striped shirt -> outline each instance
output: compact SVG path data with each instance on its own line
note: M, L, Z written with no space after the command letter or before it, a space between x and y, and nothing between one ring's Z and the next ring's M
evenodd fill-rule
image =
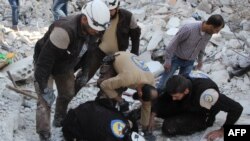
M195 22L197 23L192 23L184 25L177 33L174 37L169 44L169 45L166 50L165 63L166 64L171 64L171 59L173 56L174 55L184 60L195 60L198 56L198 61L200 62L202 61L205 50L205 48L208 42L211 38L212 37L210 34L206 33L202 33L201 29L202 25L202 22Z

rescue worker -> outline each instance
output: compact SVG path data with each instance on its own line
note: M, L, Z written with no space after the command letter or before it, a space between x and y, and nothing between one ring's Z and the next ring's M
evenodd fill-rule
M110 66L114 69L117 75L108 79L100 80L98 82L103 93L106 96L110 99L112 99L117 102L120 107L120 111L124 112L128 110L128 102L123 99L116 90L123 88L129 88L137 90L138 94L138 99L140 99L142 103L141 112L141 124L144 130L146 130L148 126L151 108L151 101L157 98L158 94L155 87L155 80L153 74L149 70L149 69L143 61L139 60L138 56L128 52L120 51L112 55L104 58L104 62L106 62L101 68L102 75L105 75L105 73L109 73L111 71L107 71Z
M56 21L50 26L48 31L45 33L44 37L37 42L35 48L34 58L35 72L34 71L35 79L35 87L38 94L37 108L36 115L36 129L41 141L49 141L51 135L50 128L50 117L51 107L55 99L54 91L50 84L49 77L51 76L55 81L58 93L56 101L55 112L53 124L56 128L61 126L61 122L65 116L68 104L75 95L75 84L74 69L75 67L83 57L92 38L98 36L100 32L105 30L108 28L110 20L110 13L108 8L105 3L99 0L95 0L86 4L82 9L82 13L77 15L62 18Z
M105 31L101 40L96 46L95 48L91 48L88 52L89 56L88 60L92 60L86 64L85 62L86 66L77 76L80 80L85 80L79 83L82 84L76 88L79 89L87 83L87 81L91 79L94 75L101 65L102 60L106 55L110 55L113 54L118 51L125 51L128 49L129 45L129 38L131 41L131 53L138 55L139 53L139 45L141 30L139 26L138 26L135 18L132 13L124 9L120 8L119 9L120 1L118 0L107 0L109 9L110 11L111 19L111 23L109 28Z
M206 135L206 138L210 141L214 140L223 136L224 134L224 127L227 125L233 125L238 120L241 115L243 108L239 103L224 95L220 93L219 89L215 82L208 78L186 78L180 75L175 75L166 82L164 94L157 98L157 102L153 106L151 115L150 128L152 129L154 122L154 118L155 116L165 119L162 128L162 132L167 136L182 135L186 135L201 131L213 125L216 115L221 111L227 112L227 117L226 117L224 125L219 129L211 132Z
M65 120L63 122L63 126L62 131L66 141L95 141L138 141L141 137L137 133L137 139L133 140L133 136L131 136L133 131L131 127L136 125L136 122L129 122L135 120L132 118L136 117L137 113L131 112L125 117L124 115L111 105L108 99L99 99L94 101L88 101L80 105L74 109L70 109L66 116Z

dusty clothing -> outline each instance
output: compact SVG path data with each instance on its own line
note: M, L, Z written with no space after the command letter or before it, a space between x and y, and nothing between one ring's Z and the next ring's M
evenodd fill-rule
M131 53L127 52L118 52L115 54L119 54L119 55L115 57L115 61L113 62L113 66L117 74L116 76L103 81L100 86L101 88L109 98L114 98L118 96L118 94L115 90L119 88L124 88L124 87L128 88L135 89L140 85L147 84L154 86L155 84L154 76L153 75L143 61L139 60L138 57ZM149 121L149 117L151 110L151 103L149 102L142 102L141 120L141 124L145 126L147 126Z
M188 134L202 130L208 127L213 125L215 118L219 111L223 111L228 113L226 120L223 126L227 125L231 125L235 123L239 118L243 109L241 105L237 102L229 98L223 94L220 94L218 87L211 79L207 78L193 78L191 81L193 85L189 89L191 90L189 94L185 96L183 100L179 101L173 101L171 96L169 94L165 93L159 97L157 101L153 106L152 111L157 114L157 116L162 118L166 120L166 125L165 123L163 127L165 134L171 135L182 134ZM206 90L211 88L215 90L219 93L219 97L216 103L209 109L204 108L200 105L200 101L203 92ZM200 117L200 120L197 120L198 124L194 122L195 117ZM185 125L185 129L180 127L184 127Z
M119 18L119 20L117 25L117 29L116 33L117 37L119 51L125 51L128 49L129 41L129 37L131 40L132 45L131 52L137 55L139 54L139 45L141 30L139 26L137 24L136 20L132 14L132 13L124 9L122 9L120 8L118 12Z
M184 60L195 60L198 56L198 61L201 62L204 54L205 52L205 48L207 44L212 36L211 35L206 33L202 33L201 29L202 25L202 22L196 22L198 23L193 23L185 25L180 29L171 41L166 50L165 63L170 64L171 64L171 60L174 55Z
M127 128L128 123L127 119L123 116L124 115L116 110L116 109L109 105L109 100L105 99L99 99L101 100L93 101L89 101L80 105L76 108L74 109L70 109L63 123L63 126L62 131L64 136L67 141L73 141L73 139L92 141L129 141L126 135L127 134L122 132L122 131L126 126Z
M90 36L84 33L85 29L82 29L80 22L82 15L78 15L74 16L70 16L56 21L50 26L48 31L45 33L44 37L37 42L35 48L34 58L35 72L35 80L39 86L36 90L38 94L42 94L44 93L44 89L48 87L48 82L49 76L53 76L57 87L58 92L58 96L56 100L55 120L64 118L65 117L68 104L75 94L75 88L74 68L77 64L83 57L87 49L87 46L90 41ZM39 95L39 99L37 105L37 132L50 132L50 109L42 99L41 95Z
M117 19L111 20L111 29L108 29L104 34L103 40L100 46L99 47L99 43L92 45L91 46L87 52L88 59L86 60L92 60L85 63L83 63L87 66L83 68L83 73L87 74L87 81L91 79L101 65L101 62L104 57L108 54L114 53L117 51L125 51L128 49L129 45L129 38L131 41L132 45L131 49L131 53L133 53L137 55L139 54L139 45L141 30L139 26L137 24L136 20L132 14L132 13L128 11L120 8L117 15L118 17L118 23L116 23L116 21ZM119 45L117 50L115 47L110 47L114 45L115 44ZM112 30L115 33L111 33ZM107 38L105 34L109 34L107 36ZM115 22L116 24L117 25L112 25L115 24ZM114 42L117 41L117 43ZM111 44L111 46L108 45Z
M82 15L78 15L74 16L70 16L59 20L54 22L49 28L49 30L45 33L44 37L37 42L35 46L34 61L36 69L35 74L35 78L39 85L42 92L47 86L47 81L50 75L55 75L64 73L74 68L82 57L87 49L87 45L90 41L91 37L82 33L80 22ZM55 27L61 31L55 30ZM62 45L60 41L64 43ZM60 34L63 32L65 34Z
M73 70L68 73L53 76L53 78L55 81L58 92L58 95L56 101L55 118L53 119L63 118L67 115L66 114L68 104L72 99L75 95L74 90L74 74ZM38 94L37 108L36 115L36 125L37 133L46 132L50 132L50 124L51 120L50 119L51 109L44 100L41 96L42 95ZM41 91L36 89L36 92Z
M117 96L117 94L114 90L121 87L127 87L132 89L136 89L140 84L144 84L155 85L154 75L150 72L148 68L143 61L139 60L138 57L128 52L118 52L114 54L119 54L119 55L115 57L115 61L113 62L113 66L118 75L115 77L106 80L101 83L101 87L111 99Z
M117 38L116 34L117 26L119 18L119 15L118 15L112 20L111 21L110 27L104 32L103 38L102 36L102 41L99 46L99 47L104 53L108 55L113 54L118 51L119 51L118 46Z

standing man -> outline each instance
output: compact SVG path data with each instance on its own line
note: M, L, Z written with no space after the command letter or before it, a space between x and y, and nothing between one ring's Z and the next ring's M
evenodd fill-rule
M125 111L129 110L129 106L128 102L122 99L121 95L118 94L116 90L122 88L129 88L137 90L137 99L141 100L142 104L141 113L141 122L143 129L147 129L149 122L150 113L151 109L151 101L159 96L156 89L154 86L155 84L155 80L153 75L143 61L139 60L137 56L133 54L128 52L121 51L118 52L112 57L109 56L104 58L105 64L102 66L101 71L104 76L109 75L110 71L110 67L114 67L113 68L117 74L116 76L106 79L102 81L99 80L100 88L103 92L105 96L117 102L120 107L120 111L124 112Z
M68 0L53 0L52 13L53 11L54 20L57 20L63 17L66 17L67 15L67 6Z
M165 93L158 97L157 102L153 105L150 123L150 129L154 123L154 118L155 116L165 119L162 127L162 131L166 136L185 135L192 134L196 132L204 130L209 127L213 125L216 115L221 111L227 112L227 116L224 124L220 129L213 131L207 134L206 137L209 141L212 141L223 136L224 134L224 125L233 125L239 118L244 108L237 102L220 93L219 89L215 82L208 78L190 78L188 79L180 75L175 75L168 80L165 86Z
M68 104L75 95L75 85L74 68L85 53L91 38L100 34L98 33L108 28L109 23L110 19L110 14L108 8L102 1L98 0L94 0L86 4L83 8L81 14L60 19L54 22L46 33L43 38L36 43L34 56L35 72L35 87L38 94L37 110L36 115L36 122L37 132L40 136L41 141L50 141L50 117L51 107L55 99L55 94L54 96L53 90L48 81L50 76L54 79L57 87L58 94L56 102L55 114L53 124L56 128L61 126L61 122L65 117Z
M79 79L86 81L82 81L80 86L78 86L78 90L79 89L87 83L87 81L91 79L101 65L101 62L103 58L107 55L113 54L118 51L125 51L128 49L129 45L129 37L130 39L132 44L131 53L138 55L139 53L139 45L141 29L140 28L137 24L136 20L132 14L132 13L124 9L119 8L119 4L120 4L119 0L107 0L108 2L108 6L110 11L111 19L111 24L109 28L105 31L101 40L98 45L96 43L96 47L91 49L88 51L89 57L88 59L92 61L87 64L84 70L82 70L82 73L78 75L78 79L79 77L83 77Z
M211 16L210 16L207 21L188 24L183 26L177 33L168 46L166 50L165 62L164 64L165 72L163 73L158 85L158 91L162 91L167 81L175 72L175 71L179 69L179 74L186 76L190 73L194 66L193 66L196 59L198 56L198 62L197 69L201 69L202 65L202 60L205 52L205 48L206 46L213 34L218 33L224 26L224 20L221 15L216 14Z

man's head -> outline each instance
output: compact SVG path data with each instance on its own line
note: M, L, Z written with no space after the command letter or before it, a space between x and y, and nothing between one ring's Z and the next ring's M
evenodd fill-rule
M204 22L202 30L203 31L207 33L212 35L213 34L218 33L223 27L224 29L225 22L224 24L224 20L222 16L218 14L216 14L211 16L210 16L206 22Z
M100 0L94 0L90 2L89 2L84 6L83 6L82 10L81 10L84 15L81 20L81 27L87 31L89 35L98 35L98 33L103 31L107 29L110 23L110 13L108 8L106 4Z
M142 99L144 101L150 101L154 100L158 97L158 93L156 88L153 86L148 84L144 84L142 88L142 95L138 94L138 92L136 92L133 96L134 99Z
M178 100L182 100L188 93L189 95L191 85L191 81L180 75L174 75L174 76L170 78L167 82L165 87L166 91L166 93L170 95L174 101Z
M117 14L120 3L120 1L118 0L107 0L108 4L108 9L109 7L111 19L113 19Z

